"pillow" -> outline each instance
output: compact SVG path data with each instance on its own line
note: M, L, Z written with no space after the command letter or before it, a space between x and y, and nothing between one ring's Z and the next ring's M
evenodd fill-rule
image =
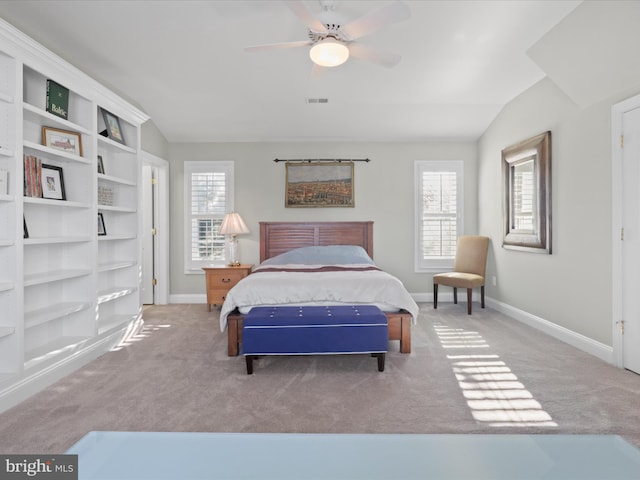
M332 245L330 246L319 246L301 247L265 260L261 265L278 265L291 264L314 265L334 265L357 264L367 264L374 265L373 261L362 247L353 245Z

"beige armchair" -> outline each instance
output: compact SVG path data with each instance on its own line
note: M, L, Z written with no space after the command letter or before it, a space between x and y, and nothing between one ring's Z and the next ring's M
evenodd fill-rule
M435 274L433 278L434 309L437 309L438 286L443 285L453 287L454 301L457 305L457 288L467 288L467 296L468 314L472 314L472 288L481 287L481 306L485 309L484 294L486 263L488 250L489 238L482 236L462 236L458 238L456 254L454 262L454 270L451 272Z

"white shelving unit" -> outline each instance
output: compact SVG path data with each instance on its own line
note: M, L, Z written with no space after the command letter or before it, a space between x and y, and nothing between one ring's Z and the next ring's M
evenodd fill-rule
M142 308L140 296L140 194L141 160L139 155L140 125L148 119L146 115L0 19L0 170L8 172L8 191L0 191L0 411L5 410L35 391L101 354L120 341L132 322L140 321ZM44 164L61 169L65 193L63 200L24 196L24 156L35 156ZM50 127L80 134L82 146L81 155L44 146L42 127ZM47 79L51 79L69 89L68 117L64 119L46 111ZM103 108L118 117L125 145L100 134L105 128L102 113ZM100 204L98 188L111 192L109 204ZM98 236L97 213L102 214L107 234ZM97 172L97 155L102 157L105 173ZM28 237L19 228L24 221Z

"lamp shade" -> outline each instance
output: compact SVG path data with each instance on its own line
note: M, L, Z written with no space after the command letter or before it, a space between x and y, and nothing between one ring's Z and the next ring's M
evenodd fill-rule
M220 229L220 233L225 235L230 234L230 235L245 234L250 233L250 231L243 220L239 214L235 212L227 213L224 218Z
M326 38L316 43L310 50L309 54L312 61L318 65L324 67L333 67L343 64L349 57L349 50L346 45L332 38Z

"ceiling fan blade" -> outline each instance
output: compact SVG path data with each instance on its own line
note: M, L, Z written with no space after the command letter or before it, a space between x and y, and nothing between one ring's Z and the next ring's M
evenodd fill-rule
M375 63L384 67L391 68L398 64L401 59L400 55L384 51L380 51L359 43L348 44L350 56Z
M348 36L350 40L354 40L370 34L390 24L396 23L410 18L411 14L410 8L405 4L399 1L396 1L377 10L372 11L352 21L341 27L341 31Z
M298 47L307 46L311 45L311 41L305 40L307 41L300 41L279 43L259 45L255 46L246 47L243 49L247 52L256 52L260 51L278 49L293 48Z
M310 29L314 32L321 33L327 33L328 31L325 25L310 12L300 0L288 0L284 2L303 23Z

